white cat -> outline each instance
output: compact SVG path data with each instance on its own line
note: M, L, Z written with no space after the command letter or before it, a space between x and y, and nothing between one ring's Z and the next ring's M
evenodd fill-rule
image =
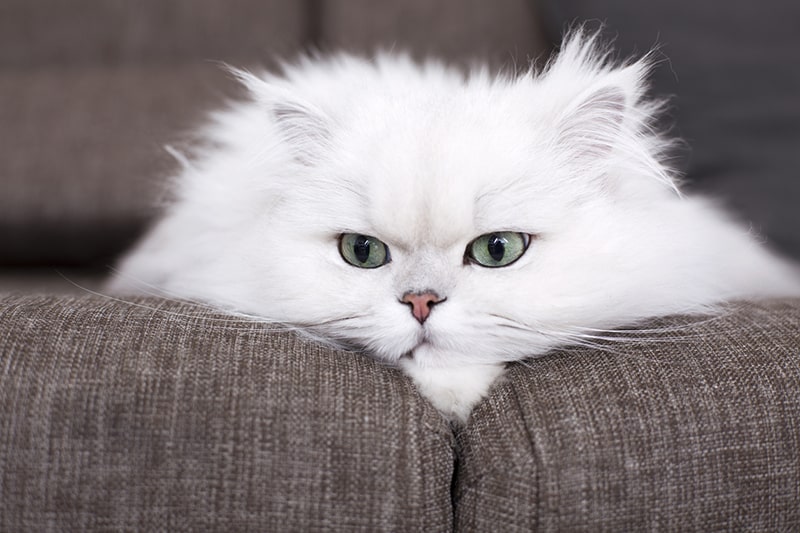
M237 73L253 97L214 114L196 154L176 179L173 202L162 219L122 263L110 287L118 293L151 292L206 301L220 308L253 314L267 321L293 325L403 368L435 406L451 418L463 421L503 371L503 363L540 355L591 328L613 328L665 314L707 311L713 304L736 298L800 295L798 271L769 253L707 200L683 197L663 160L670 144L651 129L659 105L645 98L648 59L616 66L594 36L577 31L567 38L558 56L540 73L493 77L483 70L464 75L432 61L419 66L405 56L381 55L371 61L343 55L324 60L306 59L278 76Z

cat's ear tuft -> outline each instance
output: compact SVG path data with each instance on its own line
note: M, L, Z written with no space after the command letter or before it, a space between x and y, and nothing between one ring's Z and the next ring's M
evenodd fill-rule
M570 156L587 163L612 154L620 145L626 134L638 128L644 118L641 103L651 62L648 56L638 61L621 65L613 56L611 48L602 42L601 30L591 31L583 27L577 27L566 35L560 51L546 68L545 83L549 90L559 96L560 100L556 124L557 140L560 146L568 149Z
M621 62L615 58L611 49L602 42L600 30L592 32L583 27L578 27L566 35L560 51L545 69L540 86L546 96L552 97L552 108L546 119L553 127L548 137L564 164L577 171L576 176L651 176L674 191L678 191L672 171L665 162L669 160L675 143L665 139L660 133L659 121L665 105L663 100L649 98L647 94L647 79L655 63L656 50L635 61ZM608 172L612 168L626 172Z
M324 112L306 103L290 97L276 99L268 103L268 109L284 140L297 160L304 165L311 166L328 150L331 136L330 129L330 120Z
M570 149L578 157L589 162L604 158L618 147L625 121L631 110L631 96L622 86L608 85L591 88L579 96L564 110L559 119L557 129L557 145Z
M293 93L284 81L264 79L246 71L232 70L233 74L248 90L255 100L262 105L295 159L302 164L312 166L329 148L332 121L328 115L316 106Z

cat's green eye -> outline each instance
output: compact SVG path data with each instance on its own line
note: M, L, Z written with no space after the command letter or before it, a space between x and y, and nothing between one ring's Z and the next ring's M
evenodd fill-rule
M472 241L467 247L465 259L485 267L495 268L507 266L519 259L526 251L530 242L530 235L514 232L496 232L483 235Z
M341 235L339 241L339 250L342 257L346 262L354 266L362 268L376 268L385 265L391 261L388 247L381 241L375 237L359 234L346 233Z

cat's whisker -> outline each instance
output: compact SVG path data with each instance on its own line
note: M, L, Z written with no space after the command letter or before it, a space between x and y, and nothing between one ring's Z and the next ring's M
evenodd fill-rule
M364 314L352 314L346 316L340 317L336 317L325 320L317 321L312 324L304 325L299 326L309 328L343 324L365 318L368 315ZM355 325L351 327L357 328L360 326ZM364 328L373 327L365 325Z
M615 342L619 343L624 342L655 343L662 343L673 342L690 339L690 335L656 336L634 335L627 334L613 335L594 335L586 333L568 333L569 337L575 339L584 339L602 341Z
M643 349L642 342L638 339L628 339L623 337L612 341L596 341L589 339L566 337L562 345L551 352L552 354L563 353L575 354L579 350L587 349L635 361L649 362L668 367L670 372L676 373L691 378L691 373L685 371L682 366L690 362L684 359L677 359L673 356L655 357L647 355L648 351ZM672 343L675 339L666 341ZM633 349L627 350L628 345Z
M173 292L160 288L141 280L126 275L125 278L144 288L139 290L143 295L163 298L175 302L189 304L217 314L224 312L228 317L201 315L194 315L187 313L169 312L163 311L166 313L187 318L199 319L221 323L255 324L271 326L274 330L295 332L305 330L309 326L288 324L284 321L272 320L263 316L235 310L233 304L225 305L223 301L214 306L202 301L181 296L175 296ZM67 280L87 292L137 306L151 309L151 307L135 302L129 301L80 286L70 280ZM355 317L344 317L349 320ZM325 322L314 323L324 325ZM332 323L338 319L332 319ZM116 270L112 268L112 273Z
M129 306L144 309L158 314L193 320L201 320L232 331L247 331L252 330L254 326L272 326L275 330L298 331L302 328L268 320L263 317L237 312L228 312L205 303L185 298L172 298L166 297L163 291L155 292L148 294L143 292L143 296L155 296L164 301L152 305L146 304L89 288L80 284L59 272L60 276L75 287L86 293ZM162 309L168 303L186 304L198 307L207 312L214 313L214 317L204 313L191 313Z
M647 356L642 349L642 344L661 343L672 343L690 339L686 336L680 335L672 337L640 337L628 335L613 336L603 335L594 335L565 330L549 331L543 328L532 328L507 317L496 315L494 316L505 321L506 326L524 333L533 334L540 338L545 337L553 348L543 354L537 355L531 359L562 353L575 353L587 349L620 357L652 362L674 366L673 372L684 373L672 358L655 358ZM629 346L636 349L625 349ZM614 334L614 329L608 331Z
M124 280L133 287L138 295L172 299L174 301L190 303L197 306L203 307L209 310L218 310L220 306L213 306L207 303L197 299L184 296L173 291L156 285L126 272L121 271L115 267L109 267L109 272L118 284L119 280ZM86 289L74 283L79 288ZM71 282L68 278L64 278Z
M643 327L631 326L608 329L575 325L569 328L573 330L593 332L612 333L669 333L694 328L708 326L712 326L717 322L726 318L730 313L727 308L722 307L714 309L713 314L686 315L682 317L683 322L657 327Z

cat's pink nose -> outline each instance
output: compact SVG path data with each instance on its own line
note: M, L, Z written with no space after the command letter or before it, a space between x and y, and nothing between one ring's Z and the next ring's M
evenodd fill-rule
M445 298L440 298L434 291L426 291L422 292L408 292L403 295L401 302L410 305L412 314L421 325L427 320L433 306L445 300Z

